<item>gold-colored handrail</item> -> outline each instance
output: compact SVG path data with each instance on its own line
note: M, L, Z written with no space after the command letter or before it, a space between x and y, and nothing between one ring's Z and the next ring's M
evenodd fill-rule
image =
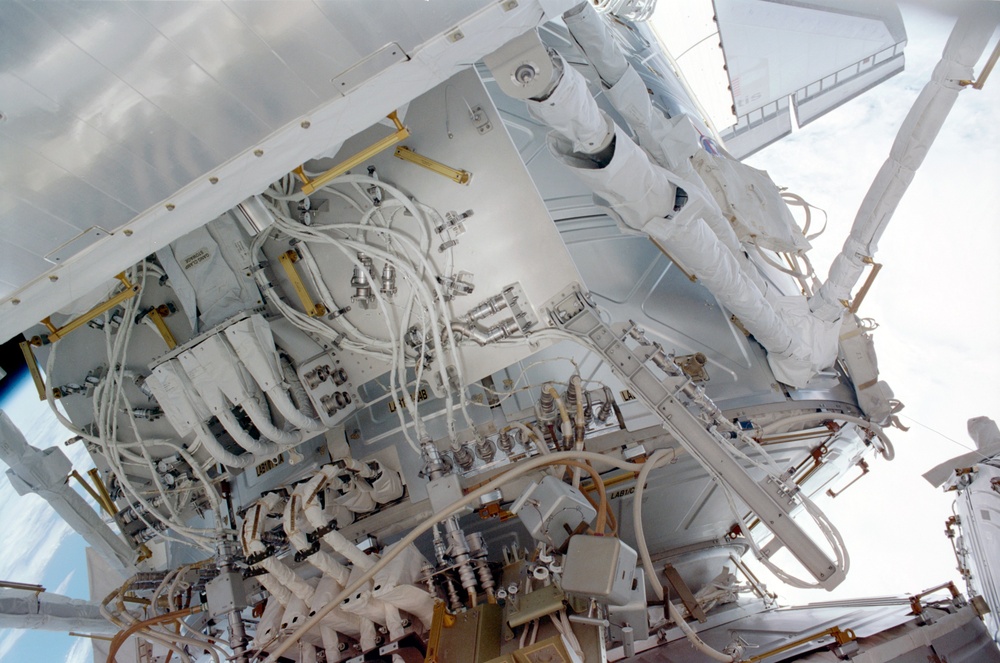
M37 361L32 350L31 342L26 341L22 341L18 344L21 350L33 382L36 388L40 401L46 400L46 388L43 380L41 376ZM53 395L58 398L58 394Z
M875 263L871 258L866 257L861 260L867 264L871 265L872 268L865 282L862 286L853 300L848 307L850 313L857 313L863 301L868 293L883 265L879 263Z
M756 663L769 657L792 649L799 646L831 635L840 646L857 639L855 633L850 629L842 629L836 626L825 630L796 640L769 651L747 659L745 663Z
M108 492L97 468L88 469L88 476L90 476L96 490L100 497L99 502L106 512L113 516L116 512L116 507Z
M289 250L279 256L279 260L288 278L292 284L294 290L306 312L311 317L320 317L326 313L326 307L321 303L314 303L303 281L294 265L299 259L298 253L294 250Z
M107 506L104 501L102 495L90 485L82 475L80 475L78 471L74 469L70 474L70 476L78 481L81 485L91 496L97 503L102 508L110 515L113 517L114 513L108 510Z
M292 171L303 181L302 192L308 195L321 188L336 178L385 150L410 136L410 132L398 119L397 111L394 111L387 116L394 124L396 131L357 153L313 179L309 179L301 166Z
M441 175L458 184L467 185L471 179L471 173L464 170L456 169L417 153L409 147L403 146L398 146L395 151L394 156L403 160L414 164Z
M22 583L11 581L0 581L0 587L18 590L31 591L37 594L47 591L42 585Z
M44 339L40 336L33 337L30 342L35 346L40 346L47 343L53 343L111 309L138 294L140 290L140 285L131 283L123 272L115 276L125 286L124 290L102 303L97 305L78 317L58 328L52 323L49 316L40 322L47 327L49 332Z

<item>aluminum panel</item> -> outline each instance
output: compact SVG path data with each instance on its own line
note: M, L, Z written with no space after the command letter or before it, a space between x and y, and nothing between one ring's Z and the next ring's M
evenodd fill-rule
M211 141L200 142L183 124L183 118L170 117L171 104L161 104L151 92L163 87L174 107L179 104L177 89L184 81L184 58L148 24L125 7L98 3L74 3L67 5L53 3L33 6L36 13L61 34L61 40L84 46L87 59L100 65L128 89L122 97L112 96L108 90L99 91L100 106L95 111L48 129L64 127L62 134L67 135L86 125L98 130L153 167L171 187L189 181L192 171L202 172L216 162L223 154L210 149ZM193 100L199 106L203 105L204 92ZM203 118L201 125L210 125L208 118ZM162 199L162 193L156 192L155 200Z
M44 18L72 40L86 45L86 53L131 86L164 114L150 117L148 125L152 130L142 138L160 150L168 149L170 143L178 142L177 150L187 161L194 156L200 174L237 150L244 148L247 134L265 132L267 127L154 27L122 3L53 3L40 6Z
M20 198L73 226L82 231L94 225L109 228L116 228L134 216L133 211L42 156L4 135L0 135L0 151L3 155L3 173L14 176L10 180L4 179L3 186L10 196ZM19 227L15 220L5 218L2 225L5 235L16 234Z
M365 50L373 45L352 39L355 26L351 25L350 29L343 29L348 23L343 20L331 22L319 7L311 3L302 3L292 12L286 2L240 2L230 4L229 9L235 14L261 39L268 44L278 58L294 69L298 77L318 96L328 96L332 90L331 80L344 70L345 64L356 62L368 54ZM357 3L352 3L355 8L361 9Z
M37 256L44 256L55 247L60 246L80 235L81 230L53 216L22 199L0 192L0 215L16 222L17 232L4 235L4 239L14 245Z
M27 274L31 278L43 273L52 265L41 257L32 253L22 250L17 245L0 238L0 255L4 256L0 263L0 283L17 283L23 280Z
M542 20L569 7L572 0L527 0L501 5L491 0L414 3L392 0L373 12L368 2L309 3L162 3L143 5L114 2L12 2L5 4L0 36L0 85L6 83L0 128L24 144L0 136L0 166L8 201L19 199L82 231L94 225L113 230L127 221L133 234L113 233L89 248L86 264L75 255L56 268L62 277L58 284L36 278L40 273L30 269L5 285L0 303L5 339L76 297L63 284L73 283L76 291L93 289L127 265L212 218L297 165L344 140ZM410 59L377 74L346 98L332 89L326 97L319 92L327 75L331 80L391 40L408 45ZM18 234L18 219L0 215L0 230L9 236ZM78 162L80 147L93 151L87 163ZM303 33L308 49L288 47ZM463 39L444 39L444 32L461 29ZM164 219L166 197L178 213ZM30 139L19 120L32 117ZM62 235L45 254L66 241ZM299 121L308 116L309 132ZM18 308L9 300L17 292Z
M179 2L175 3L139 3L130 5L178 49L272 130L286 123L320 100L288 66L227 7L221 3Z
M359 3L352 0L317 0L316 4L332 25L350 25L343 38L365 56L391 41L397 41L408 53L419 44L456 25L462 20L484 7L493 4L493 0L435 0L432 11L427 11L429 3L405 1L373 3Z
M57 115L43 117L38 114L16 119L10 127L0 125L0 134L43 157L109 197L117 200L134 213L138 213L152 200L162 199L187 181L179 171L180 162L164 158L164 165L177 172L171 173L167 170L158 170L111 138L85 123L79 121L64 109L60 109ZM54 140L46 138L46 123L54 121L67 126L73 126L73 131Z

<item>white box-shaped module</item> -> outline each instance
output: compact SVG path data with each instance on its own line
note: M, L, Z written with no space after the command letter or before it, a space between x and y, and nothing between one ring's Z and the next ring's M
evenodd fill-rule
M513 505L511 511L518 516L535 539L549 544L556 549L561 548L568 538L577 531L581 524L590 525L596 516L596 511L580 491L549 474L538 483L533 482Z
M630 600L638 553L617 538L585 535L577 535L570 539L564 563L562 587L565 592L587 598L594 598L612 605L624 605Z

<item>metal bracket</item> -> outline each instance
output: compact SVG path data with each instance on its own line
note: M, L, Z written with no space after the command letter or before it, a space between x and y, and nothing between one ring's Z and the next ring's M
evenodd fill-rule
M471 109L471 113L470 118L476 127L477 130L482 136L492 130L492 125L489 118L481 106L477 105Z
M710 378L706 370L707 358L703 353L699 352L690 355L678 356L674 358L675 363L694 381L699 382L707 382Z
M764 481L758 480L745 469L730 450L731 444L723 434L740 435L713 402L673 363L663 365L669 374L663 377L654 373L645 360L630 349L624 340L633 334L619 333L601 319L585 294L577 291L568 294L552 306L551 320L559 327L577 336L604 359L631 392L659 417L666 431L713 476L722 481L741 498L761 522L825 588L832 588L843 580L844 574L810 535L790 517L796 503L782 481L769 477Z
M670 585L678 595L690 615L702 623L707 622L707 616L696 599L688 586L672 564L667 563L664 568L664 574L667 580Z
M35 336L30 341L32 345L39 346L49 343L53 343L78 328L121 303L137 295L141 289L139 284L133 284L129 281L124 272L115 276L126 288L103 303L95 306L85 313L58 328L53 325L49 316L42 320L42 324L48 328L49 332L47 336Z
M339 164L311 180L306 176L302 165L292 171L303 183L302 192L308 195L321 188L336 178L410 136L410 132L398 119L397 111L393 111L388 116L395 126L395 132L387 136L368 147L358 152Z
M826 494L832 498L835 498L842 494L851 486L871 471L868 464L864 459L860 459L856 465L861 469L861 474L856 477L848 483L839 491L835 491L831 488L826 491Z

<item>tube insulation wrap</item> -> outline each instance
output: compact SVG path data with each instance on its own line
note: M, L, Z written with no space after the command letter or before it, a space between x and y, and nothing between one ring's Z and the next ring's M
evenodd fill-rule
M268 574L257 576L258 581L280 605L287 606L293 600L294 595L290 590Z
M302 442L304 437L301 431L284 431L276 426L262 403L255 399L249 399L242 404L245 412L263 437L267 438L280 445L286 446L294 446ZM265 400L261 395L261 401Z
M257 460L253 454L249 453L238 456L226 450L211 431L202 423L196 431L196 439L216 461L230 468L245 468L255 464Z
M217 415L220 422L226 430L240 446L256 456L263 458L273 457L283 450L275 444L262 439L254 439L249 432L242 428L234 415L227 409L222 409Z
M973 5L960 16L945 46L941 60L904 120L891 149L890 155L878 173L860 207L842 251L834 260L827 279L810 302L813 313L827 320L838 320L845 310L840 301L850 299L852 290L863 272L863 258L875 256L878 242L904 194L944 123L962 88L958 81L973 78L973 67L985 49L997 23L996 12L983 11L981 7Z
M267 391L267 395L281 414L292 424L303 431L318 432L327 429L323 423L297 408L283 385L278 385Z
M594 154L606 146L611 137L614 123L599 110L588 89L586 79L571 66L566 65L562 78L550 96L543 101L527 100L527 105L530 115L553 129L571 145L569 152L581 154Z
M286 565L274 557L267 557L259 564L266 569L276 580L286 587L298 598L308 603L312 597L314 592L313 588Z
M260 389L269 395L277 408L293 425L306 430L320 430L324 427L320 422L297 409L285 390L280 359L275 346L272 332L269 324L261 315L255 314L228 327L224 331L226 338L240 360L257 383Z
M184 370L176 359L171 359L153 368L152 374L145 379L145 384L149 387L167 419L182 438L193 430L198 423L208 421L212 414L203 400L199 399Z
M610 33L604 20L588 2L582 2L562 16L572 38L593 66L604 84L613 86L623 77L630 66Z
M227 327L224 331L225 337L236 354L262 390L266 391L282 383L280 364L270 326L260 314L254 314Z
M330 628L337 632L356 638L360 636L361 630L361 619L355 614L346 612L338 607L333 610L320 622L324 628ZM310 612L314 612L326 605L340 592L344 586L331 577L325 575L317 585L312 600L309 604Z
M288 387L296 409L300 411L307 417L311 419L316 419L316 412L301 381L298 376L292 363L286 356L282 356L281 360L282 374Z
M354 565L364 569L370 568L375 562L336 530L332 530L323 537L325 542L329 544L337 553L344 556ZM317 528L326 527L328 521L325 517L322 509L317 500L305 505L305 514L310 523ZM320 469L327 479L335 477L336 468L329 466Z

